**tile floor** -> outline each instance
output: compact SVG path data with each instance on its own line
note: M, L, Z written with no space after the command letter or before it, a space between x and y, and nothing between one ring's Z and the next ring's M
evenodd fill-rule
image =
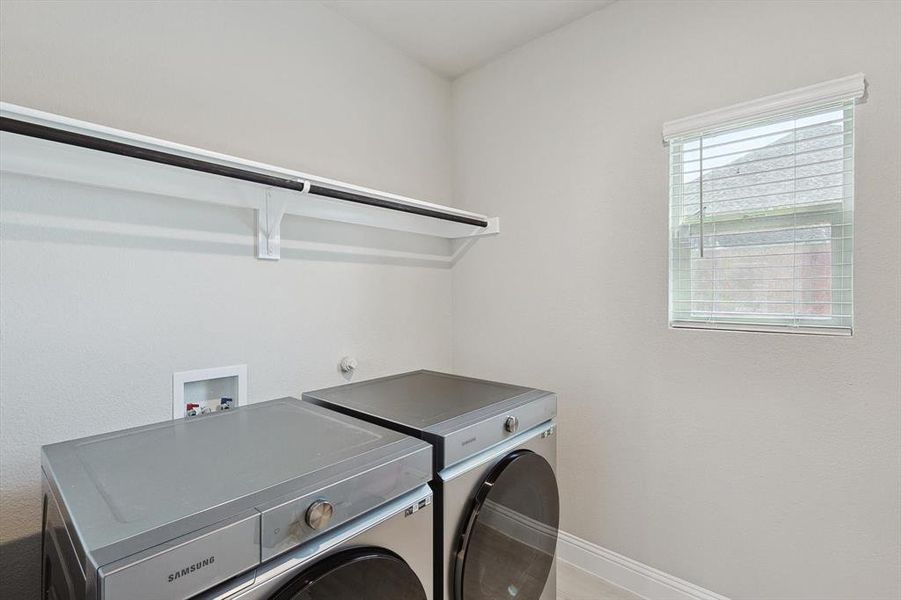
M557 600L644 600L639 596L613 585L581 569L558 559L557 564Z

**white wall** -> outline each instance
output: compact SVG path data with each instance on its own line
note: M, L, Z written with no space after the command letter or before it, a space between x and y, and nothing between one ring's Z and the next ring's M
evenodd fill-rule
M343 382L335 363L346 352L359 358L361 378L420 367L451 368L451 274L446 270L388 263L363 264L328 255L288 251L278 264L253 259L253 216L250 211L4 176L0 193L0 377L0 541L0 598L38 597L40 508L39 448L42 444L167 419L171 414L172 371L247 362L250 398L261 400ZM0 64L2 100L439 202L449 201L449 84L316 3L3 3L0 9ZM288 217L283 235L296 239L399 248L428 246L414 236L376 234L353 228L307 222Z
M899 47L901 6L898 2L632 2L620 2L517 50L453 83L457 205L501 215L505 233L480 243L454 271L454 364L456 371L544 387L560 392L559 472L563 498L563 527L578 536L723 594L746 599L887 599L901 596L899 423L901 328L899 317L901 230ZM663 121L854 73L863 70L870 83L870 101L859 108L857 120L855 334L850 338L674 330L667 329L667 154L660 141Z
M363 264L314 253L290 252L277 264L252 259L252 216L246 211L4 176L0 196L0 597L32 597L36 592L40 444L168 418L171 371L247 361L252 399L262 399L341 381L334 362L346 352L360 357L362 378L419 366L448 369L466 373L546 387L561 392L560 474L567 531L735 598L898 598L899 583L899 339L899 163L899 9L897 3L689 3L621 2L515 52L455 83L452 154L449 85L315 3L0 3L0 94L3 100L441 202L457 187L457 204L504 217L504 234L478 243L454 270L453 297L449 271L383 263ZM859 71L867 73L872 97L858 114L856 334L850 339L667 330L666 321L666 155L659 138L662 121ZM292 219L285 237L376 246L428 246L423 240Z

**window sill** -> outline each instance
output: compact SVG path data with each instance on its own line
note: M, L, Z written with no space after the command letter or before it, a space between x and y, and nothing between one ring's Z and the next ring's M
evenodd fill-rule
M737 331L761 333L816 335L850 337L854 331L850 328L836 327L796 326L785 326L775 325L771 326L754 324L718 322L682 321L670 321L670 328L677 329L692 329Z

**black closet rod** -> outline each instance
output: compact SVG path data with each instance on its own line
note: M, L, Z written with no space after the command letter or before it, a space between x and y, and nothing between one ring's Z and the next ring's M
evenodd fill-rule
M0 130L12 133L138 159L251 182L269 186L304 192L305 182L265 174L133 145L5 117L0 117ZM308 193L341 200L486 228L489 223L484 219L451 213L327 187L309 181Z

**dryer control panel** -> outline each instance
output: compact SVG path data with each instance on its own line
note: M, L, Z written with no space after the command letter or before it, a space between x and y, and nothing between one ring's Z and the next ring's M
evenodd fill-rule
M440 437L436 441L436 457L438 470L459 462L535 426L552 419L556 416L556 394L537 391L521 398L521 403L511 408L502 409L492 415L477 414L470 423L456 427L444 433L437 428L431 428L430 432L438 433Z

